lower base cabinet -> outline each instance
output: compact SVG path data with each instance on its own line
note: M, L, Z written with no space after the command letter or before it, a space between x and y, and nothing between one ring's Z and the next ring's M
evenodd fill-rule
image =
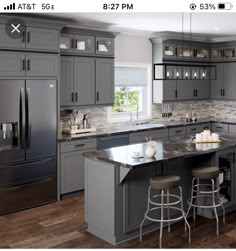
M83 153L91 151L96 150L96 140L94 139L89 139L85 140L82 140L63 143L61 145L61 161L60 171L61 195L62 195L78 191L84 189L84 160Z

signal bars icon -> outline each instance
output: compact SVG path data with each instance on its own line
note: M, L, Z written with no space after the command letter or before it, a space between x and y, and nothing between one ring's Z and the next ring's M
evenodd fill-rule
M9 5L5 7L4 6L4 10L15 10L15 3Z

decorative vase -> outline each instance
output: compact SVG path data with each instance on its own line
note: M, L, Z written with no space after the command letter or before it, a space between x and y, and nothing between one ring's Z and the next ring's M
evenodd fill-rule
M147 144L147 149L146 147L145 153L147 157L152 158L156 153L156 142L154 141L149 141Z

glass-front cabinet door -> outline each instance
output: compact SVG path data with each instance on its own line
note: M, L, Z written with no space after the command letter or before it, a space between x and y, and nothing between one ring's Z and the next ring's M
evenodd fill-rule
M209 49L205 48L196 48L195 51L194 55L194 59L201 60L209 60L210 58L210 53Z
M74 36L70 34L61 34L60 39L60 50L66 52L73 52L73 38Z
M172 59L176 59L176 45L174 44L164 44L163 47L163 58Z
M224 58L226 58L228 60L235 60L236 58L236 48L232 47L228 48L224 48Z
M222 48L212 48L211 51L211 60L215 60L216 61L222 59L224 56L224 52Z
M82 54L94 54L95 52L95 37L93 36L79 35L75 35L74 38L74 52L76 52Z
M190 47L180 46L178 46L177 49L177 58L185 60L191 60L193 56L194 52L194 49Z
M114 40L113 38L97 37L96 38L96 54L105 55L112 55L110 56L114 55Z

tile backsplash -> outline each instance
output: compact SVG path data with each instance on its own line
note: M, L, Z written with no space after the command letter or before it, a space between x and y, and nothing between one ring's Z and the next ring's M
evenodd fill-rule
M148 121L155 123L164 120L179 120L183 117L185 117L186 113L190 113L190 108L192 104L192 109L193 113L196 113L199 118L214 117L218 117L223 118L227 117L232 118L233 115L236 119L236 102L216 101L191 101L187 102L179 102L171 103L173 110L173 116L169 118L163 118L161 113L162 105L160 104L152 104L152 119ZM90 108L86 108L78 109L83 113L88 114L90 124L94 127L99 128L107 128L127 124L127 122L113 123L107 123L107 107L92 107ZM71 111L67 110L61 110L61 127L64 126L64 122L69 118Z

